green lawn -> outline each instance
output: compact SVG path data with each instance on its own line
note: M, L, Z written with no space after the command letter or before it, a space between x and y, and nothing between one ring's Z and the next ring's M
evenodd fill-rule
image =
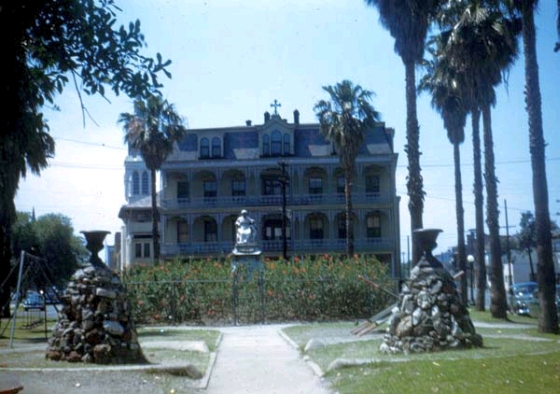
M465 393L532 393L557 392L560 382L560 336L537 334L536 319L514 316L508 321L492 319L489 313L470 313L474 321L486 323L476 330L484 337L484 348L407 355L403 354L389 355L379 352L384 326L360 339L350 333L356 323L305 324L286 328L284 332L303 350L310 339L315 338L323 341L322 345L304 353L325 372L325 377L333 386L333 390L341 394L380 393L446 393L450 392ZM347 342L335 343L336 337Z

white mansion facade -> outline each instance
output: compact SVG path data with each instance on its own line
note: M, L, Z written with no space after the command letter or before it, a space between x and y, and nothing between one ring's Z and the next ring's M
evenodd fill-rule
M264 113L264 124L253 126L249 120L244 126L190 130L161 168L158 197L161 220L160 229L161 258L170 259L178 256L193 257L224 257L233 251L235 241L235 220L244 208L257 223L258 244L264 256L279 257L287 249L287 256L317 254L343 254L346 247L344 176L332 144L321 135L318 124L300 124L297 109L291 123L275 114ZM399 198L396 194L395 175L398 156L394 151L393 142L394 130L379 122L375 128L367 132L356 163L356 172L352 192L355 253L374 255L391 266L392 275L398 276L400 263ZM139 153L130 149L125 162L125 191L127 204L120 209L119 216L124 222L121 238L120 269L139 262L153 262L150 184L150 176Z

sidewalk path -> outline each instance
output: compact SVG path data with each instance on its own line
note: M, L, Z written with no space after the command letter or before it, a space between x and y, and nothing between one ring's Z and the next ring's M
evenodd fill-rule
M301 357L297 349L290 345L288 341L281 336L280 329L284 326L274 325L258 325L254 326L225 327L220 328L223 335L222 341L218 349L216 362L212 371L206 393L211 394L299 394L326 394L330 393L326 386Z

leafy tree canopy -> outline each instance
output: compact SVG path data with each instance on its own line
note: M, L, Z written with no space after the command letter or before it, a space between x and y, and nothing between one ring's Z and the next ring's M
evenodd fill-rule
M26 176L27 169L37 174L48 165L47 160L55 154L55 142L48 132L49 128L41 110L47 104L55 106L55 98L70 82L78 93L105 95L108 88L118 96L121 92L134 99L157 93L162 86L159 80L161 73L170 78L167 68L171 62L157 53L155 60L141 53L146 44L138 20L121 27L117 20L117 14L121 11L114 0L21 0L9 2L3 2L0 6L0 25L5 28L0 37L0 49L3 59L3 77L0 86L0 98L4 109L0 124L0 284L4 281L10 271L12 227L16 220L16 209L14 201L20 178ZM9 294L0 290L0 313L8 315Z
M15 256L20 256L22 251L32 254L43 259L40 263L42 270L28 270L27 280L30 285L35 287L52 284L58 286L63 286L78 267L80 263L86 259L88 253L81 238L74 235L74 231L70 219L64 215L51 213L41 216L35 220L28 213L18 213L18 219L14 226L13 235L13 246Z

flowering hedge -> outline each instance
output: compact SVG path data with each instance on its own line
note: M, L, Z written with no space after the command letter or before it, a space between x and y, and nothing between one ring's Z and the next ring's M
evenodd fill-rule
M263 271L242 265L233 273L231 260L176 260L155 266L134 266L123 273L123 281L127 287L135 318L139 323L196 323L200 324L253 323L264 321L308 321L353 319L370 317L394 300L384 291L360 280L359 276L370 278L384 289L394 290L394 283L388 275L388 267L371 256L355 256L349 259L343 259L337 256L326 255L302 259L296 257L291 261L263 259Z

